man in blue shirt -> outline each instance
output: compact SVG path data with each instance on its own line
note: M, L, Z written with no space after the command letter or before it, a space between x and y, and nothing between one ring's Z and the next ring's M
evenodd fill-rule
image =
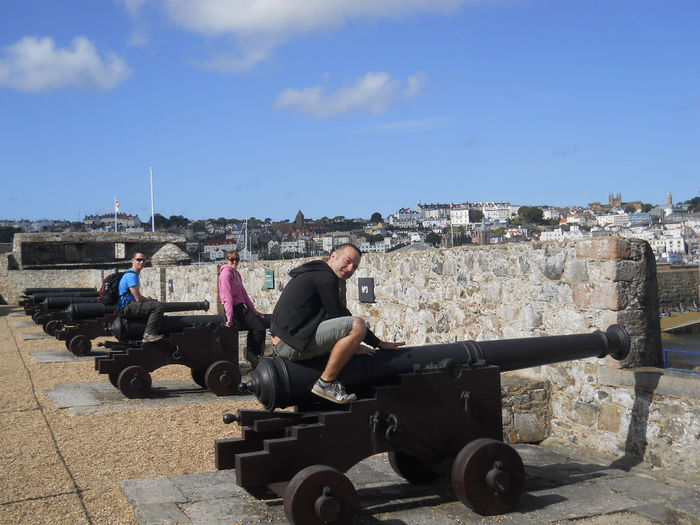
M163 335L159 334L164 314L163 305L158 301L141 295L139 274L146 264L146 256L140 252L135 252L131 260L132 268L123 274L119 284L119 292L120 298L118 303L119 315L125 319L148 319L143 338L143 342L150 343L162 339Z

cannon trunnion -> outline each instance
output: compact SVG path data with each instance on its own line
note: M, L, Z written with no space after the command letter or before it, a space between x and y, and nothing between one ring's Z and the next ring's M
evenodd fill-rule
M334 405L307 393L325 365L325 357L292 363L280 358L263 359L243 388L254 393L267 410L259 411L240 410L224 416L224 423L239 422L242 438L216 440L216 469L236 469L236 482L256 498L283 497L285 513L292 524L350 523L358 507L355 490L344 472L360 461L377 453L387 452L392 469L411 483L427 484L447 475L459 500L482 515L502 514L514 508L524 487L525 469L517 451L503 442L500 372L587 357L625 358L630 348L629 337L624 329L616 325L601 333L483 342L467 342L406 348L398 351L379 351L374 357L354 356L339 377L348 390L361 397L348 405ZM273 411L296 404L296 412Z
M109 328L121 343L109 355L96 357L95 368L99 373L107 374L111 383L128 398L140 398L149 396L152 382L150 373L163 366L177 364L189 366L194 381L203 388L207 388L218 396L237 394L241 376L238 363L238 330L225 326L225 315L202 315L198 316L165 316L162 331L165 335L163 339L150 343L140 343L145 327L145 322L128 321L117 317Z

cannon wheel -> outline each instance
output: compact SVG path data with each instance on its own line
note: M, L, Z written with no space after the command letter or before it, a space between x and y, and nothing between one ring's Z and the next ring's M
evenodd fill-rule
M430 484L439 478L440 474L429 468L425 462L414 456L398 451L390 451L388 454L391 467L396 473L411 483L417 485Z
M206 389L207 387L206 381L205 378L205 371L192 369L191 372L191 376L194 382L201 387Z
M77 356L81 356L86 355L91 351L92 345L91 340L86 336L81 334L73 337L68 344L68 348L71 352Z
M39 317L41 314L41 312L37 311L31 315L32 320L36 323L38 324Z
M120 372L117 381L117 386L124 395L129 398L141 398L146 397L151 388L152 380L150 375L144 367L133 365L125 368Z
M285 515L291 524L302 525L312 525L329 523L339 525L351 524L353 516L358 510L356 491L351 481L341 472L331 467L323 465L312 465L301 470L293 477L283 493Z
M205 374L205 384L208 389L218 396L226 396L236 393L241 377L237 365L230 361L221 360L215 362L209 366Z
M108 377L110 382L114 387L118 389L119 388L118 383L119 372L112 372L108 374Z
M462 449L455 459L452 470L452 483L455 493L462 503L481 515L493 515L505 513L512 509L519 499L524 483L525 473L522 460L517 452L510 446L498 440L487 438L481 438L471 442Z
M43 329L47 334L51 336L55 336L57 330L61 328L62 325L60 321L54 319L50 320L43 324Z

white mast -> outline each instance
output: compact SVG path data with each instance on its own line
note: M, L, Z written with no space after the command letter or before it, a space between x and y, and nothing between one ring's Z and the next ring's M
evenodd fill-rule
M155 227L154 206L154 201L153 180L153 168L151 167L149 168L150 172L150 185L151 197L152 227L152 231L155 232Z

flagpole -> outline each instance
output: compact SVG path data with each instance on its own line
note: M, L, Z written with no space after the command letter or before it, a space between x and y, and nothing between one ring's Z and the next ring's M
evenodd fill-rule
M117 222L118 206L118 202L117 197L115 194L114 201L114 231L117 232Z
M153 167L149 168L150 172L150 183L151 197L152 225L152 232L155 232L155 227L154 206L154 201L153 180Z

